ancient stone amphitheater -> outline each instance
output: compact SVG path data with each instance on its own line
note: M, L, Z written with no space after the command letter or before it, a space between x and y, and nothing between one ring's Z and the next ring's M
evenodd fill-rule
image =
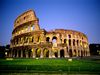
M88 40L85 34L82 33L77 31L72 30L58 29L52 30L47 32L45 29L41 29L39 26L39 20L36 15L34 11L33 10L29 10L25 12L19 16L17 18L14 23L14 28L12 32L12 35L10 47L11 49L8 54L9 57L13 57L28 58L37 58L35 57L42 58L60 58L65 57L63 58L70 57L74 57L85 56L89 56L90 54L88 42Z

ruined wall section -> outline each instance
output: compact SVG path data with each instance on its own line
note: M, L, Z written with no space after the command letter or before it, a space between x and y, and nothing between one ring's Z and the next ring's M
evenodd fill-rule
M88 39L86 35L78 31L72 30L61 29L57 29L50 31L47 32L46 30L42 29L40 29L39 24L39 20L36 16L35 12L32 10L28 10L30 11L27 11L19 16L17 18L15 21L14 26L14 30L12 32L11 45L10 43L11 50L8 54L8 57L22 57L31 58L29 57L33 58L38 57L43 58L47 57L52 58L69 57L87 56L91 55L90 54L89 49Z

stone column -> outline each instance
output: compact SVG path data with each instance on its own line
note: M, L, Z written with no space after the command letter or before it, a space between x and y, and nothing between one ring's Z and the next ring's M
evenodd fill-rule
M79 50L79 56L81 56L81 51L80 40L79 40L78 44L79 48L78 46Z
M54 53L55 49L53 47L51 51L52 53L52 58L55 58L55 51Z
M28 56L28 49L26 50L25 51L26 58L28 58L29 54Z
M66 50L66 57L69 57L68 50L68 48L64 49Z
M82 56L81 53L82 50L80 48L80 56Z
M61 43L61 39L59 34L57 34L57 44L60 44Z
M52 42L52 37L50 37L50 42Z
M64 43L64 39L62 37L62 43Z
M82 46L81 47L83 55L81 56L85 56L84 45L83 44L83 40L82 42Z
M36 49L32 48L32 54L33 56L31 57L35 58L36 56L36 51L35 53Z
M73 39L71 37L71 44L72 54L72 58L74 53L73 46Z
M52 49L50 47L49 52L49 58L52 58L52 50L51 52Z
M17 50L17 59L19 56L19 50Z
M28 51L25 50L26 58L28 58Z
M60 48L58 51L58 58L60 58Z
M67 55L67 51L65 46L64 48L64 56L66 59Z
M78 47L76 38L75 37L75 41L76 51L76 56L78 56Z
M69 42L68 33L67 35L67 52L69 58Z
M78 56L78 47L76 47L76 56Z
M23 58L23 50L21 50L21 58Z
M34 43L37 43L38 39L37 35L34 35Z
M43 49L41 49L41 53L40 58L43 58Z

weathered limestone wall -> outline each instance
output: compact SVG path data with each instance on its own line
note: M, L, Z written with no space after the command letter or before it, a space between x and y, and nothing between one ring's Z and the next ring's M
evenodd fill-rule
M77 31L71 30L58 29L51 31L47 32L46 30L42 29L40 29L39 24L39 20L36 16L34 11L30 10L26 12L19 16L15 21L14 25L14 29L12 33L11 45L10 46L12 50L8 53L8 56L11 57L30 58L34 58L38 57L40 58L44 58L46 57L51 58L72 57L85 56L89 56L90 54L89 49L88 40L85 34L82 33Z

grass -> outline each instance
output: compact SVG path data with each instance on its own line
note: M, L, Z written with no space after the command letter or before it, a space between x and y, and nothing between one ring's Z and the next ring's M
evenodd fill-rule
M8 60L4 59L0 59L0 71L3 72L8 71L15 72L13 71L17 72L21 71L22 72L30 72L39 71L37 72L41 71L45 71L50 72L50 71L63 72L70 72L68 73L73 72L78 72L82 73L80 72L95 73L99 73L100 69L100 61L95 60L91 60L85 59L86 60L80 59L81 60L75 59L71 60L73 61L68 61L68 59L14 59Z

